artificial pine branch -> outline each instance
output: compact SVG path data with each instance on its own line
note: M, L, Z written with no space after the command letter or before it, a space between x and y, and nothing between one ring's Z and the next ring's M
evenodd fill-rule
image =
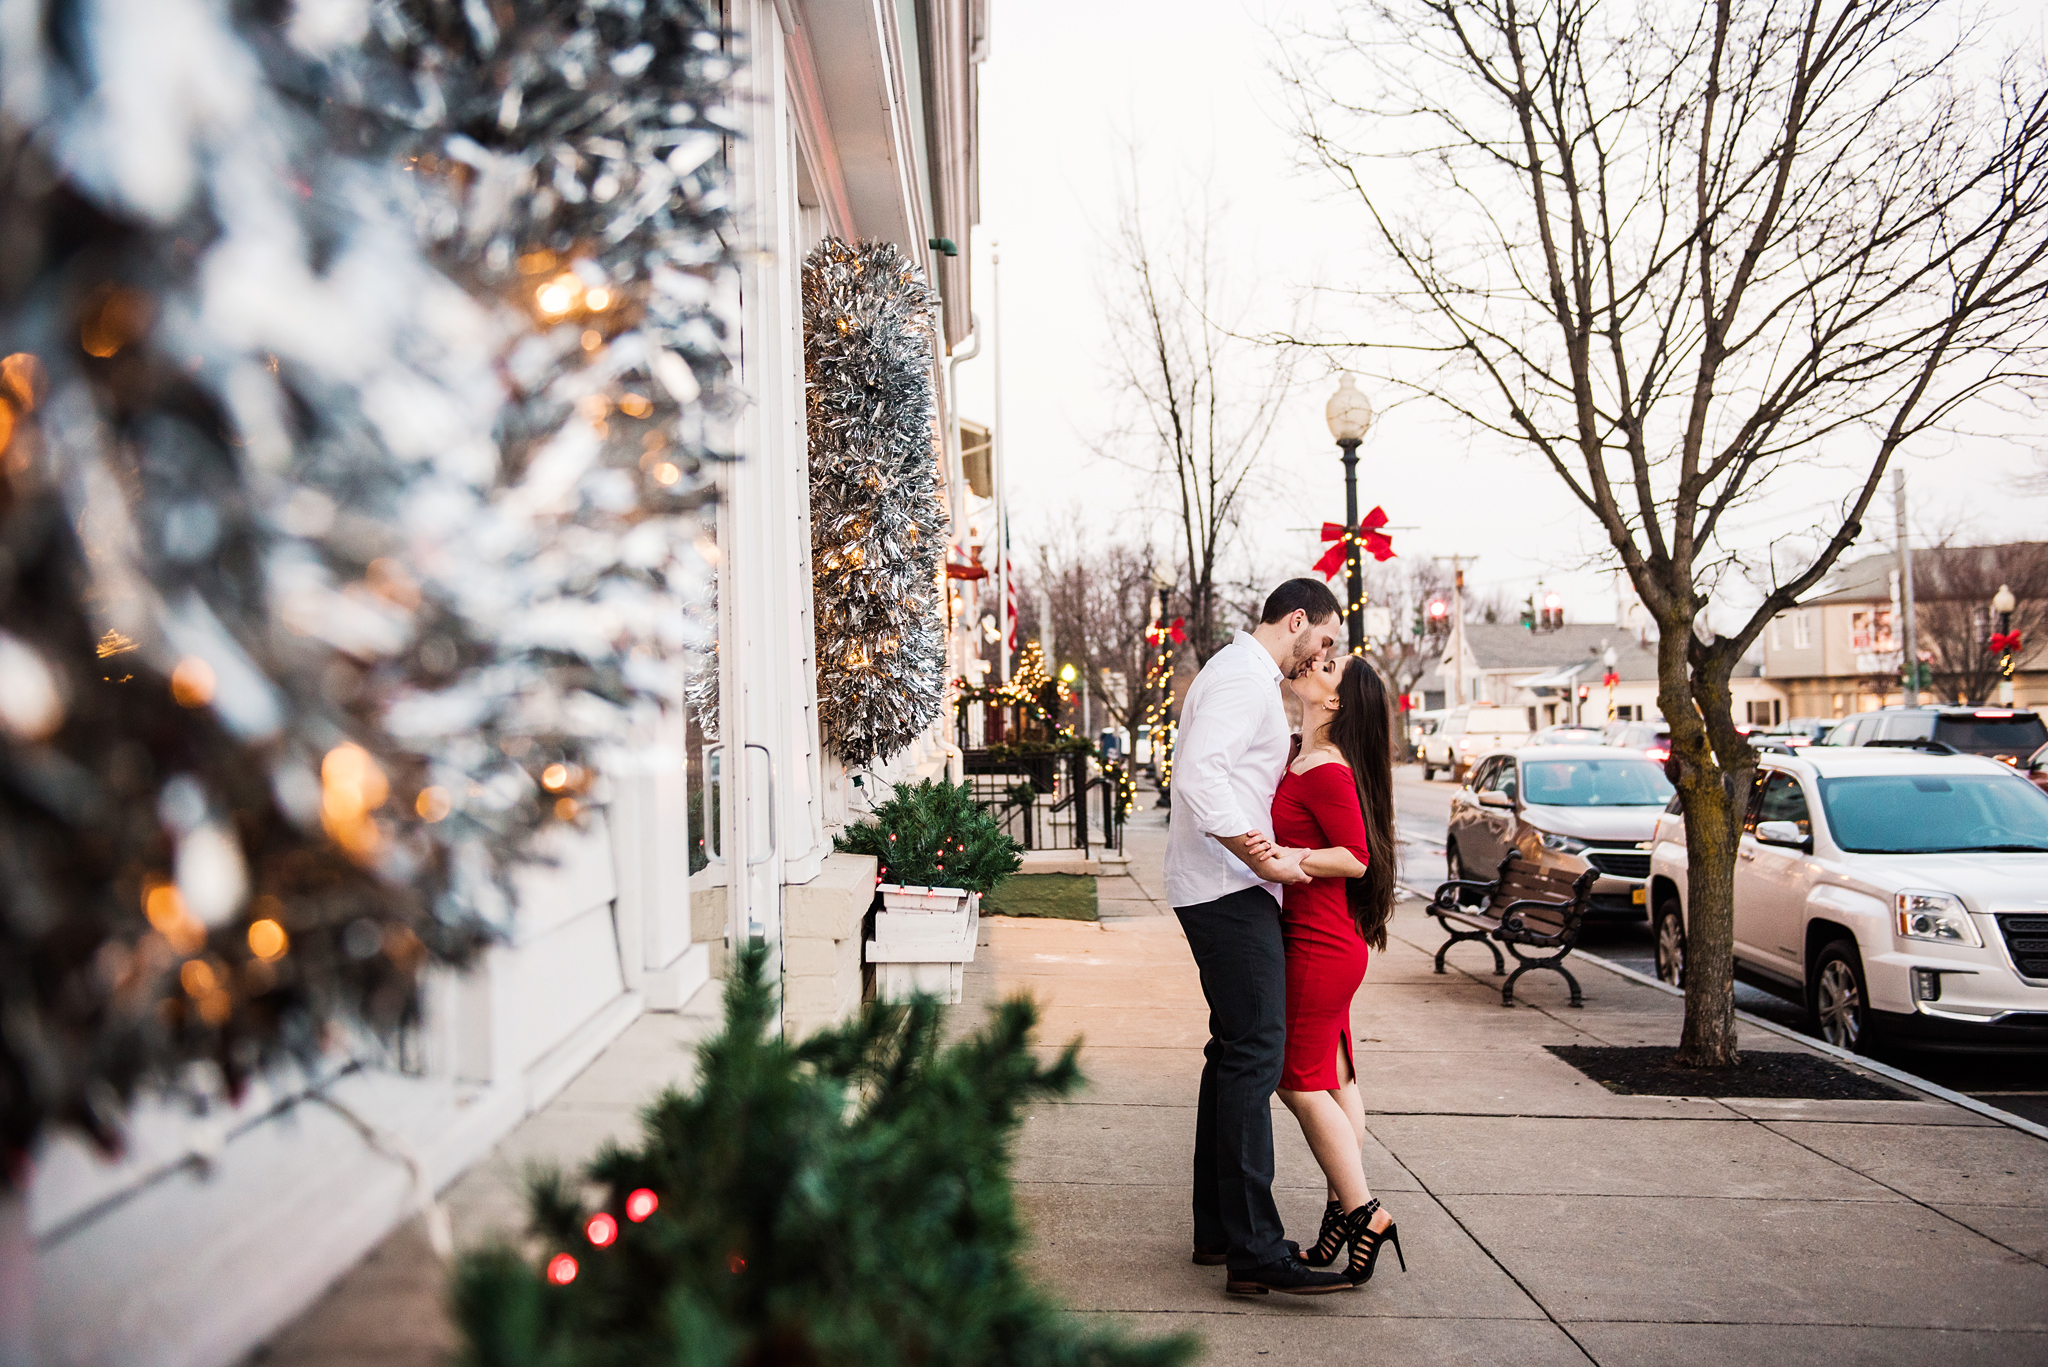
M1032 1052L1036 1009L1022 998L1001 1005L984 1028L950 1047L941 1043L941 1009L929 1000L867 1007L858 1019L797 1045L768 1032L773 1006L761 949L747 949L727 987L725 1029L699 1050L696 1087L666 1092L646 1109L637 1146L606 1145L584 1174L605 1192L594 1210L578 1209L563 1178L542 1178L533 1189L538 1263L499 1249L468 1254L457 1270L452 1293L465 1367L636 1367L653 1362L709 1367L778 1363L956 1367L1002 1364L1175 1367L1197 1351L1191 1337L1132 1342L1121 1331L1070 1318L1017 1265L1024 1235L1008 1178L1012 1142L1027 1105L1069 1095L1081 1082L1073 1045L1047 1066ZM617 1239L595 1247L585 1231L600 1211L616 1222ZM576 1259L574 1278L551 1284L544 1269L562 1252ZM660 1202L645 1220L630 1219L629 1197L646 1189Z

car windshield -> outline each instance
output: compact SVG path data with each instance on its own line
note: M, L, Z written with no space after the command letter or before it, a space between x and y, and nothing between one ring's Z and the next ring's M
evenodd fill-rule
M1980 851L2048 851L2048 795L2015 774L1973 774L1850 776L1822 777L1819 781L1822 806L1836 842L1849 852L1886 854Z
M2027 756L2048 741L2048 730L2037 715L2019 715L2003 717L1942 716L1935 723L1933 738L1967 754Z
M1675 791L1660 766L1645 759L1631 757L1610 759L1526 760L1522 763L1523 776L1522 801L1537 805L1579 807L1610 806L1663 806Z

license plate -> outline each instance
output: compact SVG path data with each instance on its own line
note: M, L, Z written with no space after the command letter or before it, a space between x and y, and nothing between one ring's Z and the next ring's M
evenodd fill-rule
M1632 890L1632 902L1639 905L1646 903L1646 889L1639 887Z

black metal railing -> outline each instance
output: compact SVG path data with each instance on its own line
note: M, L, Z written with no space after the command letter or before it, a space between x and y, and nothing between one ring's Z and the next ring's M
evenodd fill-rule
M1121 853L1123 842L1123 806L1116 772L1091 774L1090 756L1078 751L992 757L987 750L965 750L963 768L972 798L992 814L1004 830L1026 850L1074 850L1084 855L1105 850Z

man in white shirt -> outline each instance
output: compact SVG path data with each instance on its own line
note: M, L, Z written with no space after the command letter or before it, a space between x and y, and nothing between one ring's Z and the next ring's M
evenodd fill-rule
M1285 971L1278 884L1308 881L1299 866L1303 852L1277 849L1271 840L1271 806L1290 755L1290 733L1278 685L1325 658L1338 641L1338 603L1317 579L1294 579L1273 591L1253 632L1241 632L1200 670L1182 705L1174 752L1166 888L1198 965L1211 1020L1198 1104L1193 1189L1195 1263L1228 1265L1227 1291L1244 1294L1311 1294L1352 1289L1345 1276L1306 1267L1288 1242L1271 1193L1274 1163L1269 1105L1281 1073L1285 1035Z

